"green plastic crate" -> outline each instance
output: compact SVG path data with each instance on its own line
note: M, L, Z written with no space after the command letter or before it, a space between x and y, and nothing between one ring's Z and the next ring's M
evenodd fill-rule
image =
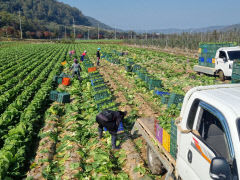
M231 82L232 83L240 83L240 80L236 80L232 79Z
M125 68L126 71L128 72L132 72L132 66L130 65L126 65Z
M66 78L71 78L71 76L63 72L62 72L59 77Z
M152 75L149 74L145 76L145 81L147 84L151 81L150 80L154 78Z
M58 97L58 91L51 91L50 94L50 100L55 101L57 101Z
M169 95L165 95L161 97L161 103L164 104L168 104L168 101L170 97Z
M97 103L97 107L99 111L102 107L103 106L104 106L113 102L114 101L110 98L111 99L108 99L104 101Z
M111 95L107 92L109 91L103 91L105 92L98 93L94 95L95 102L96 101L98 101L106 98L110 96Z
M58 77L57 82L58 84L62 84L62 80L63 78L62 77Z
M240 60L234 60L233 65L232 73L235 74L240 74Z
M147 72L143 71L138 71L138 76L141 80L145 81L145 77L149 74Z
M57 101L60 103L70 103L70 94L65 92L61 93L58 93L58 97Z
M53 81L56 82L57 82L58 78L58 76L54 76Z
M184 98L184 96L182 95L177 94L173 93L172 93L169 98L168 105L169 108L172 104L176 104L177 106L178 103L182 103Z
M97 76L102 76L98 71L94 71L94 72L89 73L89 77L92 78L99 77Z
M232 77L231 78L235 80L240 80L240 74L232 73Z
M134 65L133 66L133 72L137 73L135 72L141 69L141 66L136 64Z
M120 64L120 60L118 59L113 59L112 63L116 64Z
M105 85L101 85L103 86L93 87L93 88L95 92L98 91L99 91L103 90L108 89Z
M170 153L174 159L176 159L177 149L177 125L176 127L175 123L173 119L171 122L171 127L170 142Z
M105 82L103 81L94 81L96 82L92 82L92 86L105 85Z
M162 81L157 79L150 79L148 83L150 91L151 90L152 90L156 88L161 88L162 84L161 86Z

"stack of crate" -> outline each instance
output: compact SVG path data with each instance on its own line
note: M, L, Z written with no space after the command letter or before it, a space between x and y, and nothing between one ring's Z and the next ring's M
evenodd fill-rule
M61 92L63 93L56 91L51 91L50 94L50 100L59 102L60 103L69 103L70 101L70 94L66 92Z
M232 83L240 83L240 60L234 60L233 64L232 75L231 80L232 78Z
M94 92L93 93L94 100L96 101L97 107L99 112L104 108L102 107L112 103L113 102L112 97L108 90L107 89L106 84L105 86L104 80L98 71L94 71L96 72L89 73L89 77L91 82L92 88ZM113 107L108 107L108 109L111 108Z
M164 129L156 122L155 123L155 127L156 131L155 132L155 136L156 138L159 142L164 148L164 149L172 155L172 157L176 159L177 149L177 127L174 122L174 120L172 120L171 123L171 132L170 134Z
M215 58L216 52L219 48L224 47L233 47L237 45L237 43L233 42L230 42L226 43L200 43L199 46L199 64L200 66L204 66L214 68L215 66Z
M170 153L172 156L173 157L176 159L177 149L177 125L176 127L175 123L173 119L171 122L171 131L170 140L171 138L170 145Z

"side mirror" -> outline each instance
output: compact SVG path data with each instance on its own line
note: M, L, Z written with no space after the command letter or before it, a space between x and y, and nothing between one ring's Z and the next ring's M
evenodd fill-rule
M224 57L223 60L225 62L227 62L228 61L226 57Z
M221 157L214 157L211 162L210 169L210 177L214 180L232 180L231 170L229 165L225 158Z

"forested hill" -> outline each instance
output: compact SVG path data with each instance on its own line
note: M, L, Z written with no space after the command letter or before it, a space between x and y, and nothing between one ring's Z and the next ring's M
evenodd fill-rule
M73 24L73 18L76 25L91 26L96 27L96 24L93 24L93 18L85 17L79 9L72 7L56 0L0 0L0 28L7 28L11 27L15 30L19 29L19 19L18 14L20 9L21 14L22 26L24 32L28 31L32 32L43 31L49 31L57 33L64 31L64 25L70 28ZM101 28L106 27L108 30L110 27L98 21Z
M76 24L81 25L90 25L90 24L87 18L83 15L81 11L76 8L70 7L70 6L60 2L58 2L55 0L0 0L0 11L6 11L12 14L16 13L20 10L22 10L23 15L28 19L44 21L49 22L54 22L58 24L61 24L68 25L73 23L73 17L75 20Z

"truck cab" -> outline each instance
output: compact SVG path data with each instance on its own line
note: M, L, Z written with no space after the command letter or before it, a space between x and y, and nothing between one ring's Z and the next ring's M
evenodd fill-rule
M240 59L240 47L238 46L234 46L236 47L222 47L214 50L210 50L209 49L210 53L207 52L207 48L205 54L204 51L199 56L199 64L194 66L194 71L198 72L199 73L203 73L211 75L218 75L222 81L224 81L226 77L231 77L232 75L233 65L233 61L237 59ZM205 57L200 57L203 56Z
M216 53L215 60L215 64L216 74L218 73L221 79L222 78L227 77L231 77L232 75L233 61L236 59L240 59L240 47L225 47L218 49Z
M180 124L181 129L184 131L189 130L188 133L181 133L182 131L178 131L178 153L176 167L181 178L184 179L202 179L206 180L211 179L238 179L240 170L240 158L239 154L240 146L239 139L240 141L240 108L239 104L240 100L240 85L231 85L210 86L194 88L187 93L183 105L181 113L182 120ZM213 162L222 162L221 166Z
M156 134L151 126L151 120L138 120L134 126L147 142L148 146L148 156L152 157L148 159L150 169L154 169L156 173L156 166L160 166L168 171L166 179L175 179L177 178L185 180L193 179L194 180L208 180L215 179L238 180L240 171L240 95L240 84L229 84L227 85L202 86L191 89L185 96L180 115L177 123L177 155L175 161L171 156L154 137Z

